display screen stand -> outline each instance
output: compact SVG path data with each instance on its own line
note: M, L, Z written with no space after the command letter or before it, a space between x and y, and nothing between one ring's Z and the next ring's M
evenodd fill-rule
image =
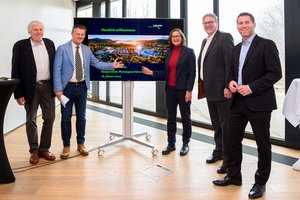
M152 149L152 154L157 156L158 150L154 148L154 146L139 139L137 138L140 136L145 135L147 140L149 140L151 136L146 132L141 133L133 134L133 92L134 82L132 81L123 81L122 84L122 95L123 99L122 100L123 105L122 112L123 110L122 125L122 134L116 133L110 133L110 141L107 143L99 146L98 149L98 155L100 156L104 154L104 152L103 148L112 145L116 144L129 140L131 141L150 148ZM117 137L117 139L113 138Z

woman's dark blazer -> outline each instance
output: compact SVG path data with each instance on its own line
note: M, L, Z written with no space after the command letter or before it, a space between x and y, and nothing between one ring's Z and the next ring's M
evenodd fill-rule
M196 59L195 55L194 50L185 46L182 46L182 48L179 57L177 61L176 70L176 89L181 90L185 90L192 91L194 86L195 79L196 73ZM168 74L169 63L172 51L172 47L166 54L165 64L164 69L163 71L153 71L153 76L160 77L164 77L167 82Z

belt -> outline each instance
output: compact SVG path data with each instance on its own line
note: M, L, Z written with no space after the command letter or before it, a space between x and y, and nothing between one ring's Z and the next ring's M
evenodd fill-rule
M42 85L50 81L51 80L40 80L36 82L37 83L35 84Z
M84 81L76 82L71 82L67 83L75 86L77 86L85 84L85 79Z

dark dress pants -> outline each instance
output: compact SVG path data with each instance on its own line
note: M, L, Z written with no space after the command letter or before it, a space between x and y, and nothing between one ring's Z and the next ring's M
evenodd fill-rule
M271 169L271 157L270 128L271 111L264 111L258 112L249 110L246 105L244 101L244 97L237 95L233 102L231 109L229 121L228 142L228 177L241 177L242 149L242 142L246 126L249 121L252 128L255 138L257 146L258 156L258 162L257 169L255 175L255 183L263 185L268 181Z
M39 151L40 152L48 152L51 145L52 132L53 130L53 125L55 118L55 100L53 96L53 93L50 80L43 84L37 84L36 87L32 103L28 105L28 104L25 105L26 115L26 129L28 142L30 147L29 152ZM39 106L41 107L43 123L40 140L40 144L38 144L38 131L36 123L37 113Z
M227 165L227 155L226 142L228 127L228 123L230 100L224 100L222 101L207 101L210 116L212 124L214 131L215 148L213 151L212 155L216 157L223 157L223 164L222 164L225 168Z
M188 144L190 140L192 131L191 118L191 113L190 108L191 102L185 102L185 96L186 90L178 90L174 87L166 87L165 93L166 95L166 104L168 116L167 125L168 143L171 144L175 144L176 142L176 132L177 128L176 124L177 110L178 104L179 106L183 128L182 139L183 143L184 143Z

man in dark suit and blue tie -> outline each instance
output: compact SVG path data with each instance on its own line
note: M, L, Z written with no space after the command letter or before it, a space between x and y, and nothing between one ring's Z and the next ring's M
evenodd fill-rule
M271 168L271 154L270 131L270 123L272 111L277 108L274 88L274 84L282 78L281 65L277 48L275 44L272 40L266 39L258 36L254 31L256 25L253 15L245 12L240 14L237 18L237 28L242 37L242 42L233 48L232 63L228 81L230 90L234 93L230 112L228 136L228 173L224 178L213 181L214 184L220 186L235 185L240 186L242 183L241 166L242 160L242 143L243 137L247 123L249 122L252 128L256 140L258 155L258 163L255 175L255 182L249 193L249 198L254 199L262 197L266 189L265 185L269 179Z
M20 82L14 92L14 96L18 104L25 107L26 115L26 132L31 154L30 159L30 164L37 164L40 157L45 158L47 160L55 160L55 156L49 151L51 145L51 141L54 119L55 121L55 103L53 89L53 62L55 54L55 47L53 41L43 37L44 33L44 27L41 21L33 21L28 24L28 33L30 34L30 38L21 40L15 43L13 48L12 67L12 78L18 78ZM37 125L36 122L37 112L40 105L43 119L44 120L39 145Z
M87 90L89 89L90 83L90 66L92 66L102 70L111 70L125 66L121 61L117 62L117 58L113 63L108 63L100 62L93 54L89 47L82 44L86 34L86 27L79 24L73 26L72 33L72 40L65 44L59 46L56 53L54 63L54 92L63 105L61 107L61 131L64 148L60 156L63 160L69 158L70 149L71 127L71 120L73 104L75 105L76 115L77 149L81 155L86 156L89 154L84 145L85 139L86 113ZM69 99L67 103L65 99Z
M198 81L199 93L204 90L205 95L214 132L215 147L211 156L206 159L206 163L213 163L223 159L223 163L216 172L220 173L227 173L227 160L225 140L227 136L229 105L232 94L227 85L227 76L230 66L231 55L234 44L231 34L224 32L218 31L218 19L216 15L212 13L209 13L203 16L203 26L208 37L203 40L199 57L198 58ZM201 98L200 93L197 98ZM203 84L199 83L203 82Z

